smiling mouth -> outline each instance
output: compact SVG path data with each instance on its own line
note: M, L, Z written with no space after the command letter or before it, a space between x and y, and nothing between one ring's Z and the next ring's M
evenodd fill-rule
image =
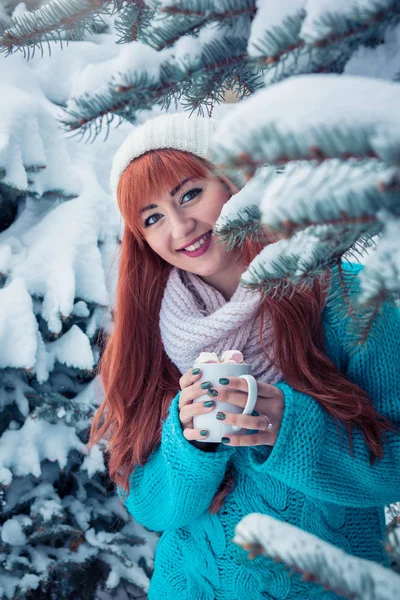
M210 230L198 240L193 244L179 250L179 251L183 252L187 251L192 252L200 248L207 240L211 235L212 234L212 230Z

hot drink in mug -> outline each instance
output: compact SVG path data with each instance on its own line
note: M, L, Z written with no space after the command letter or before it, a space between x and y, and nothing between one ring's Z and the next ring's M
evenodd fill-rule
M241 353L237 351L225 351L219 363L218 357L213 353L202 353L192 368L199 368L201 372L200 382L209 381L214 389L226 388L227 387L218 383L220 378L240 377L247 381L248 389L247 403L244 409L238 406L219 400L217 396L212 398L215 403L215 409L209 413L198 415L193 417L193 427L197 429L206 429L209 433L206 439L197 441L201 443L216 442L221 442L222 437L229 437L229 434L240 432L244 433L248 431L237 426L233 426L216 419L216 414L220 411L226 411L237 414L241 413L248 415L252 413L256 404L257 398L257 382L251 374L251 364L240 363L229 360L229 356L242 357ZM203 402L211 399L207 394L207 389L203 395L197 398L192 402ZM208 357L215 362L204 362ZM228 357L228 360L223 362L224 357ZM203 362L199 362L202 358ZM233 389L229 386L229 390Z

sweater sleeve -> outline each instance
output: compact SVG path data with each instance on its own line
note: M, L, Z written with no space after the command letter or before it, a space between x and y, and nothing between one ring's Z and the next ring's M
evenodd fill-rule
M346 506L359 507L383 506L400 500L400 436L398 432L384 434L388 440L383 445L383 459L375 458L374 464L370 466L370 450L359 427L352 430L353 452L351 457L347 433L342 421L339 425L314 398L293 388L283 381L275 385L284 393L285 409L276 444L261 458L259 453L250 450L251 466L258 471L275 477L288 485L313 498ZM366 391L378 413L390 419L396 427L400 427L400 309L385 302L383 310L374 321L366 348L345 356L345 376ZM345 327L336 331L337 339L346 338Z
M130 494L125 500L122 496L123 492L117 485L117 492L129 513L134 517L136 521L151 530L158 531L170 530L186 526L208 509L224 477L229 459L235 449L220 444L215 452L206 452L193 446L183 435L179 415L178 405L180 393L172 401L167 417L163 425L160 445L151 455L144 466L137 465L130 476Z

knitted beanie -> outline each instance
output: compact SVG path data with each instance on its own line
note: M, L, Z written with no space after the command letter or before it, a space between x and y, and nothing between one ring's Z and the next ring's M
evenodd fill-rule
M206 159L211 160L210 151L210 143L212 135L216 127L216 121L211 118L193 115L189 117L187 113L168 113L148 120L144 123L134 128L132 132L126 137L114 156L111 170L110 183L113 196L116 202L116 193L119 179L132 160L150 150L166 148L171 148L189 152Z

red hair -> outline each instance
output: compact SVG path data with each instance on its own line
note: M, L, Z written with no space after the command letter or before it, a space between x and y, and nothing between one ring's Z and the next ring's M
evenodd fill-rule
M113 330L104 344L104 350L98 366L106 398L95 414L91 426L89 449L103 437L107 437L108 468L111 480L126 492L130 492L129 477L136 465L143 466L161 441L161 420L165 419L172 399L178 393L181 374L163 350L159 325L159 314L164 290L171 267L150 248L144 239L138 214L141 207L151 198L164 191L166 185L172 189L184 176L206 177L219 175L215 167L203 159L183 151L165 149L148 152L133 160L120 178L117 193L119 207L126 225L120 249ZM316 279L311 288L295 290L291 298L266 297L261 306L261 316L268 314L272 322L276 345L272 353L273 361L282 371L285 381L294 388L311 396L324 408L333 419L339 419L345 423L352 453L351 429L359 426L371 451L371 464L383 455L382 433L393 428L389 420L377 413L365 391L345 378L323 351L323 329L320 318L325 302L324 281ZM234 481L228 471L210 507L211 512L218 512ZM242 258L247 266L266 243L251 242L246 238L242 250ZM268 356L262 338L262 322L259 339L264 352Z

